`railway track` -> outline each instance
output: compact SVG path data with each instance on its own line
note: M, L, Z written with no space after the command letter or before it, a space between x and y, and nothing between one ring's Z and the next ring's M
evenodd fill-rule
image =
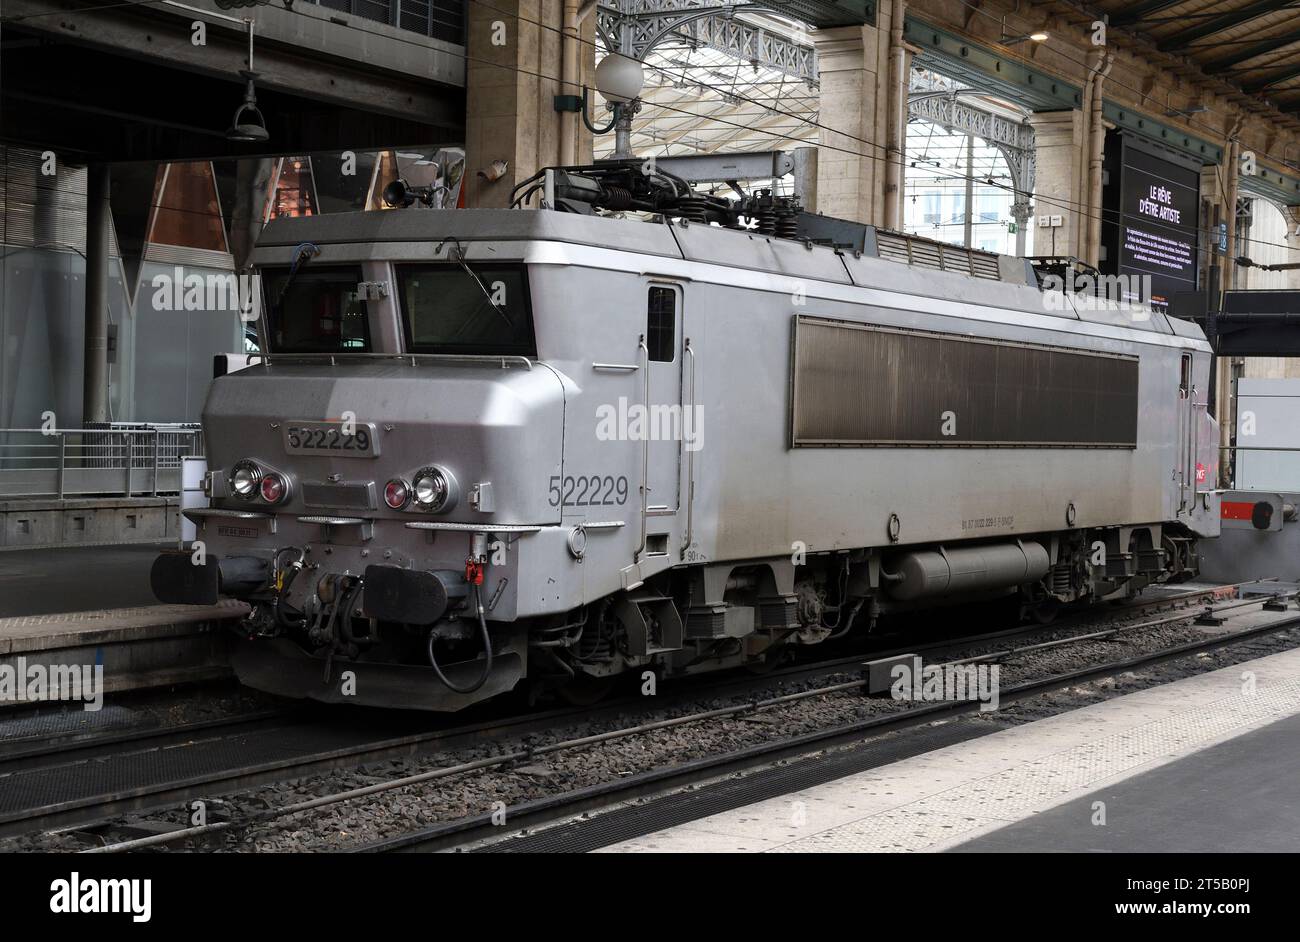
M91 850L112 851L140 849L190 839L207 838L237 828L251 828L347 802L456 776L497 769L551 755L654 732L733 717L757 715L802 700L860 689L863 681L856 679L644 723L628 725L598 733L505 752L500 754L291 803L231 820L155 834ZM971 708L968 703L947 703L904 710L786 740L778 740L729 754L649 770L566 795L552 795L506 810L511 824L564 817L590 807L606 806L650 790L662 790L828 746L851 739L931 722L939 717ZM1034 680L1002 691L1003 700L1019 699L1046 690L1225 646L1300 625L1300 615L1291 615L1239 632L1111 662L1067 674ZM373 844L366 849L387 851L438 849L501 833L488 816L463 818ZM1055 639L998 648L951 662L1005 661L1026 653L1119 635L1160 624L1187 620L1193 614L1183 610L1163 617ZM861 654L809 668L797 668L783 673L787 681L816 670L827 676L862 664ZM1239 613L1266 600L1234 601L1212 609L1223 614ZM1153 600L1148 607L1205 597L1217 590L1202 590L1177 598ZM1043 627L989 633L984 640L1043 632ZM979 639L967 638L930 646L968 649ZM749 683L773 681L771 675Z
M677 708L700 698L758 698L783 685L813 684L859 666L865 654L856 653L773 670L761 675L687 677L650 703L642 696L620 698L592 707L570 707L480 719L452 724L427 714L391 714L343 709L291 707L166 728L150 728L15 744L0 753L0 837L57 829L77 828L92 831L123 815L173 807L190 800L381 761L409 758L545 732L575 721L620 723L626 714ZM904 649L909 652L934 655L993 640L1067 631L1146 609L1184 606L1240 588L1236 585L1186 591L1078 613L1049 626L1025 625L971 636L947 637ZM394 726L407 730L393 736Z
M535 852L540 849L580 852L593 850L677 824L683 824L720 811L742 806L750 800L743 790L732 789L742 796L732 803L705 800L699 810L681 802L681 790L693 785L739 776L763 765L806 758L809 754L909 730L979 709L979 701L945 701L736 751L681 764L671 764L581 790L550 796L496 812L444 823L423 830L373 842L352 850L365 853L415 853L465 849L475 852ZM1232 646L1259 637L1300 626L1300 615L1293 615L1268 624L1197 642L1026 682L1000 690L1001 703L1012 703L1072 686ZM509 821L509 832L514 834L593 812L603 811L652 795L671 808L632 809L632 818L642 818L644 823L603 828L582 822L549 840L513 840L502 836L502 821ZM791 698L774 698L755 707L768 710ZM1004 656L1044 647L1034 645L1003 652ZM863 686L859 683L837 685L845 691ZM584 743L558 744L570 748ZM936 747L928 743L920 752Z

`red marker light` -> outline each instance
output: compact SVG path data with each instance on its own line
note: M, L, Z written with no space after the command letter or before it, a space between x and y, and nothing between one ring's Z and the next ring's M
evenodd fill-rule
M268 503L275 504L283 500L286 495L287 489L285 479L277 473L267 473L260 482L260 493L263 500Z
M406 505L410 495L408 486L402 480L392 480L387 483L384 492L384 501L391 509L400 510Z

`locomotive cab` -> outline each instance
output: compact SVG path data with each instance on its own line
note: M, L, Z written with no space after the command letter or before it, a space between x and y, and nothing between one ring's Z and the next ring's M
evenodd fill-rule
M564 391L560 375L538 365L527 270L522 260L477 262L474 243L398 244L390 259L337 242L277 245L272 223L255 256L261 289L258 329L263 352L251 357L249 367L215 379L203 413L210 460L205 486L211 506L193 511L203 552L164 554L153 570L155 593L166 602L213 603L221 595L244 599L254 607L234 663L245 683L297 695L382 704L449 708L511 688L523 675L523 645L487 645L488 621L516 618L513 542L559 520L536 481L561 467ZM357 682L318 689L328 658L365 667L349 673ZM494 556L494 577L484 593L484 569Z

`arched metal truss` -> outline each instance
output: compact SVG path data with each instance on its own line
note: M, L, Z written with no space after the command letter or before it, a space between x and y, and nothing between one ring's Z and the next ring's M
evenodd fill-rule
M656 46L669 39L679 40L697 47L706 46L756 66L768 68L812 84L818 81L816 53L812 44L778 34L736 17L736 12L781 13L777 7L750 3L717 2L713 0L601 0L597 10L596 28L606 48L642 60Z
M1022 231L1032 212L1030 199L1035 183L1035 133L1031 125L963 101L952 91L915 93L908 103L909 118L927 121L948 129L980 137L1002 154L1008 166L1014 191L1011 213Z

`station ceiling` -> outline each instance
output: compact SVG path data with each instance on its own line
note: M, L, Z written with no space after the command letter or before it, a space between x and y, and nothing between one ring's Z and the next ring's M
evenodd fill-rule
M876 0L754 0L755 4L784 12L788 15L817 28L823 28L872 22L875 16Z
M1300 4L1292 0L1109 0L1101 0L1093 5L1109 16L1112 27L1146 35L1161 52L1188 57L1210 76L1224 79L1241 88L1244 93L1269 103L1285 114L1300 115Z
M348 149L369 150L406 142L437 144L463 140L464 91L456 86L396 71L373 69L360 58L343 58L350 48L336 42L337 56L307 57L287 43L258 39L256 99L272 138L264 146L230 141L226 133L245 92L239 69L246 59L246 33L211 24L203 44L194 47L185 10L151 7L136 0L81 0L75 17L64 17L59 0L34 0L23 7L8 0L0 36L0 139L9 144L56 151L74 163L191 160ZM382 38L360 34L353 42L379 60Z
M1067 6L1108 15L1111 26L1126 32L1143 34L1163 52L1188 58L1212 77L1222 78L1240 87L1248 95L1259 99L1290 115L1300 115L1300 4L1295 0L1095 0ZM878 0L761 0L764 6L780 10L817 28L873 21ZM1043 8L1063 8L1063 3L1042 2Z

